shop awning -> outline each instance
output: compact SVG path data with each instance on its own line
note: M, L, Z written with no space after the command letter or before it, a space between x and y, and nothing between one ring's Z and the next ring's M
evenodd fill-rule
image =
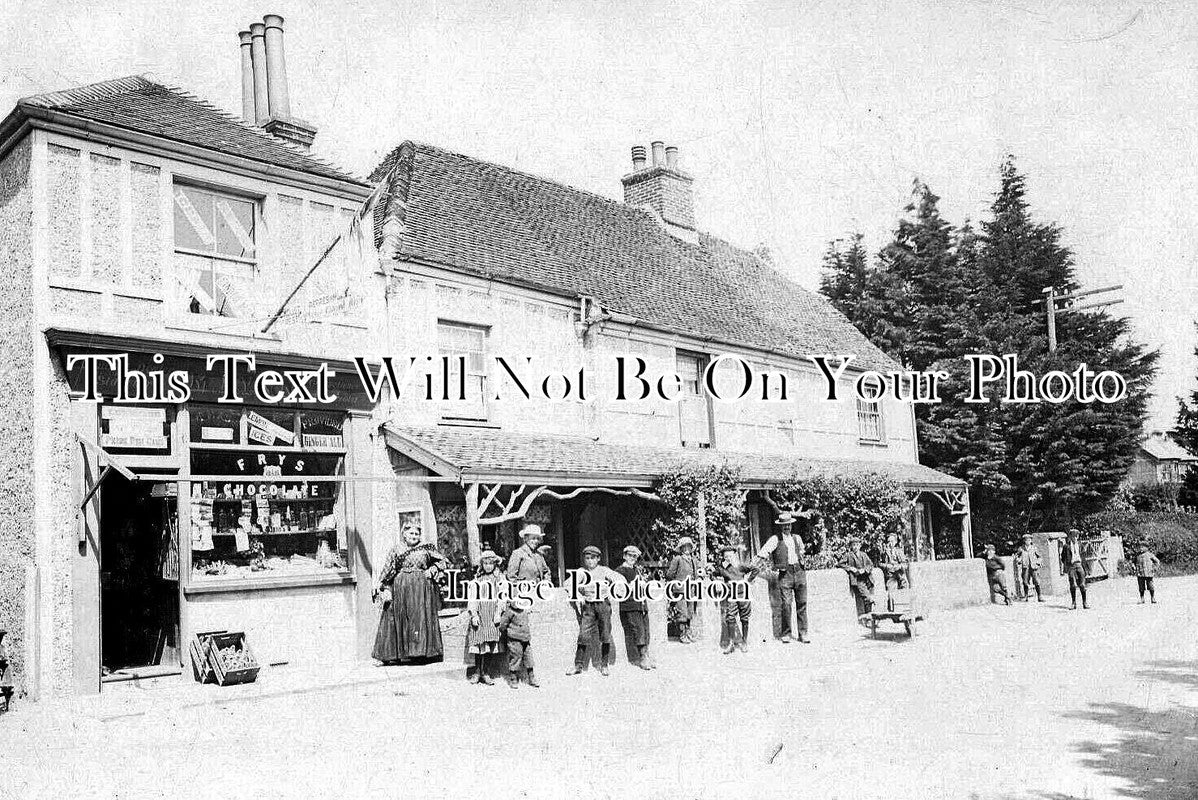
M966 482L918 464L875 460L809 459L781 455L700 449L669 449L602 443L586 437L551 436L510 432L487 428L445 425L420 427L389 424L383 430L389 447L436 474L468 483L520 483L564 486L651 487L661 475L679 464L728 465L738 468L747 487L765 488L791 476L879 474L892 477L911 490L965 490Z

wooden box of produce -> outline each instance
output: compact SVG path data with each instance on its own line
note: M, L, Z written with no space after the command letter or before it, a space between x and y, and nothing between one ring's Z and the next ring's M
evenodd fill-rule
M215 673L216 682L223 686L252 682L256 680L260 667L249 645L243 632L215 633L208 640L207 645L208 659Z
M192 638L189 648L194 679L198 682L203 683L215 682L216 678L215 670L210 662L208 651L208 643L211 636L227 633L222 631L196 633Z

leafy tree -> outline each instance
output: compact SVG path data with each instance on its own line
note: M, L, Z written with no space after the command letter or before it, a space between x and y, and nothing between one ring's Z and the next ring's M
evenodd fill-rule
M872 270L846 271L825 280L838 290L828 296L854 323L859 309L843 300L855 295L854 277L872 292L880 286L897 286L895 298L874 302L882 318L867 317L864 332L882 348L916 369L942 369L949 373L937 404L920 404L916 409L922 463L970 481L975 543L1015 541L1026 530L1063 527L1077 517L1097 511L1116 491L1137 453L1156 356L1130 339L1128 323L1102 312L1073 312L1058 316L1058 349L1048 353L1042 289L1051 285L1059 292L1078 289L1073 253L1063 244L1060 226L1035 222L1026 197L1026 182L1010 156L1001 165L999 190L978 233L969 222L955 230L938 214L938 197L918 181L905 214ZM1056 369L1072 374L1080 363L1120 373L1128 381L1129 396L1118 403L1000 404L997 397L987 404L964 403L969 384L965 354L1016 354L1021 368L1039 376ZM882 340L873 338L879 330L888 331Z
M905 327L899 319L903 302L903 286L888 273L871 267L863 242L863 235L855 232L847 241L839 240L830 243L823 261L824 271L821 277L820 290L843 313L877 346L891 356L900 360L905 346Z
M1191 453L1198 454L1198 389L1190 393L1189 399L1179 398L1175 429L1170 433L1174 440ZM1182 506L1198 506L1198 467L1190 469L1180 487L1177 500ZM1198 347L1194 354L1198 357Z

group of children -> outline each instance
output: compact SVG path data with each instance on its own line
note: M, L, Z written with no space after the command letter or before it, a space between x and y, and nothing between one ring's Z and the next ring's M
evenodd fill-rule
M518 688L520 671L524 672L527 684L531 687L539 687L534 671L528 615L529 601L517 597L503 600L499 599L498 586L505 578L498 570L499 556L489 549L481 553L479 573L472 581L475 585L467 604L469 627L466 637L466 651L467 677L470 682L486 685L493 684L492 675L499 671L497 662L507 655L507 682L511 688Z
M1010 606L1013 599L1028 602L1034 590L1038 602L1044 602L1038 573L1043 565L1042 557L1034 545L1032 534L1022 536L1022 543L1013 555L1015 579L1015 598L1011 597L1006 584L1006 564L997 556L994 545L986 545L984 558L992 603L1002 602ZM1080 543L1080 531L1071 528L1058 544L1059 561L1068 580L1072 609L1077 609L1077 601L1080 594L1083 609L1089 609L1087 590L1087 573ZM1150 595L1152 603L1156 603L1154 578L1160 562L1147 541L1133 559L1137 578L1140 603L1144 603L1145 591Z

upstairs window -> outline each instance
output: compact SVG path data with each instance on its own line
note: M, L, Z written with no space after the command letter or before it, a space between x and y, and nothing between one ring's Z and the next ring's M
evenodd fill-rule
M192 313L232 317L247 316L245 306L252 295L252 286L257 259L258 205L253 200L177 183L174 188L174 245L176 253L177 279L182 289L185 309Z
M858 398L856 403L859 439L864 442L880 444L885 443L885 435L883 415L879 401L869 401Z
M488 381L487 374L487 331L485 327L446 322L438 322L438 346L440 355L448 358L445 380L446 393L450 400L446 403L442 416L446 418L482 421L488 417L486 398ZM464 399L460 399L464 380ZM462 372L463 363L465 368L464 379Z
M676 358L676 371L681 381L682 391L679 402L680 435L682 446L689 447L707 448L712 446L711 404L703 386L703 376L708 364L707 356L700 354L689 353L678 351Z

